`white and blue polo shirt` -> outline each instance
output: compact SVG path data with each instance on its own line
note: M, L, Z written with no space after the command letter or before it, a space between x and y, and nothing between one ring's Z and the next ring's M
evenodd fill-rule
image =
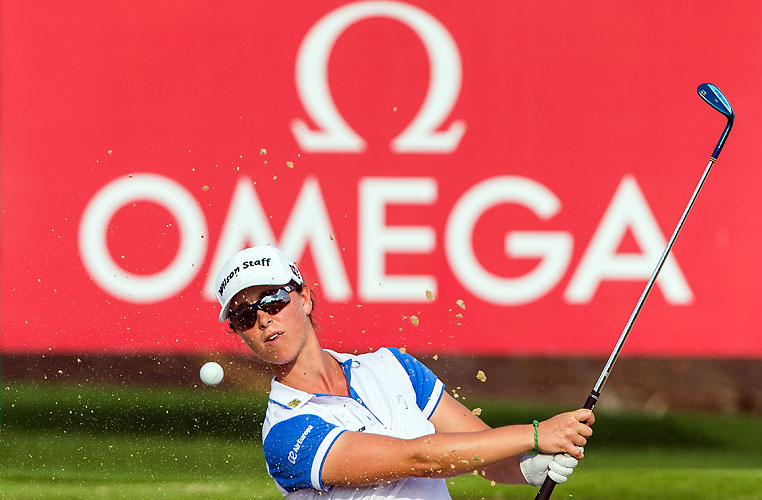
M325 350L342 364L349 388L350 397L325 394L311 394L283 385L273 378L268 407L263 428L264 450L268 471L285 497L302 499L315 498L336 500L351 499L397 500L412 499L450 499L444 479L416 478L412 477L365 487L325 487L321 481L322 466L326 456L337 437L345 431L366 432L406 439L410 439L434 433L434 426L429 420L440 400L445 387L433 372L413 357L395 348L381 348L377 352L359 355L342 354Z

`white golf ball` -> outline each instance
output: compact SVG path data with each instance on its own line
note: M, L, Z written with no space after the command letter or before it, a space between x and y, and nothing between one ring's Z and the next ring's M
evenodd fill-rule
M211 361L213 362L208 362L203 365L200 370L200 378L204 384L213 386L219 384L222 380L224 376L224 372L222 367L218 363Z

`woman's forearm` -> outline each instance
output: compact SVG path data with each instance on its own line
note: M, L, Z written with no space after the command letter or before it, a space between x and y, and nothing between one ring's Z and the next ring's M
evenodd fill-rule
M482 470L496 481L521 484L520 471L510 464L535 446L534 425L513 425L504 427L465 432L440 432L412 439L406 439L360 432L343 432L335 441L323 464L322 476L326 485L350 485L371 484L403 477L447 477ZM582 409L557 415L538 424L538 450L547 454L566 452L578 459L582 459L582 451L575 446L583 446L592 430L581 421L593 422L594 418L591 411Z
M533 425L515 425L476 432L460 433L438 433L410 440L408 446L416 475L431 477L454 476L470 472L477 469L484 469L486 474L488 466L519 456L533 448ZM498 474L500 467L496 467L492 473ZM516 464L516 471L520 474Z

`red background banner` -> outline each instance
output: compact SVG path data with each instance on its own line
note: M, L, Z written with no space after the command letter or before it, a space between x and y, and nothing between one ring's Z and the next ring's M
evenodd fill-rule
M762 178L761 31L762 5L749 0L724 11L707 2L583 3L479 2L479 9L461 2L128 2L77 3L4 2L2 6L2 345L4 352L240 352L245 348L218 323L210 276L227 256L246 244L274 242L290 253L318 294L319 334L327 347L348 351L397 344L417 353L600 355L609 353L694 188L726 121L698 98L695 87L708 80L723 90L738 114L737 122L628 341L624 355L756 357L762 355L756 312L762 298L758 196Z

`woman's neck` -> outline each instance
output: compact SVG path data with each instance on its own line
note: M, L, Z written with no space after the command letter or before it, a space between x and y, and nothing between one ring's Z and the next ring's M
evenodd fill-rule
M279 382L290 387L306 392L349 396L348 384L341 364L315 342L306 344L294 361L284 365L271 365Z

